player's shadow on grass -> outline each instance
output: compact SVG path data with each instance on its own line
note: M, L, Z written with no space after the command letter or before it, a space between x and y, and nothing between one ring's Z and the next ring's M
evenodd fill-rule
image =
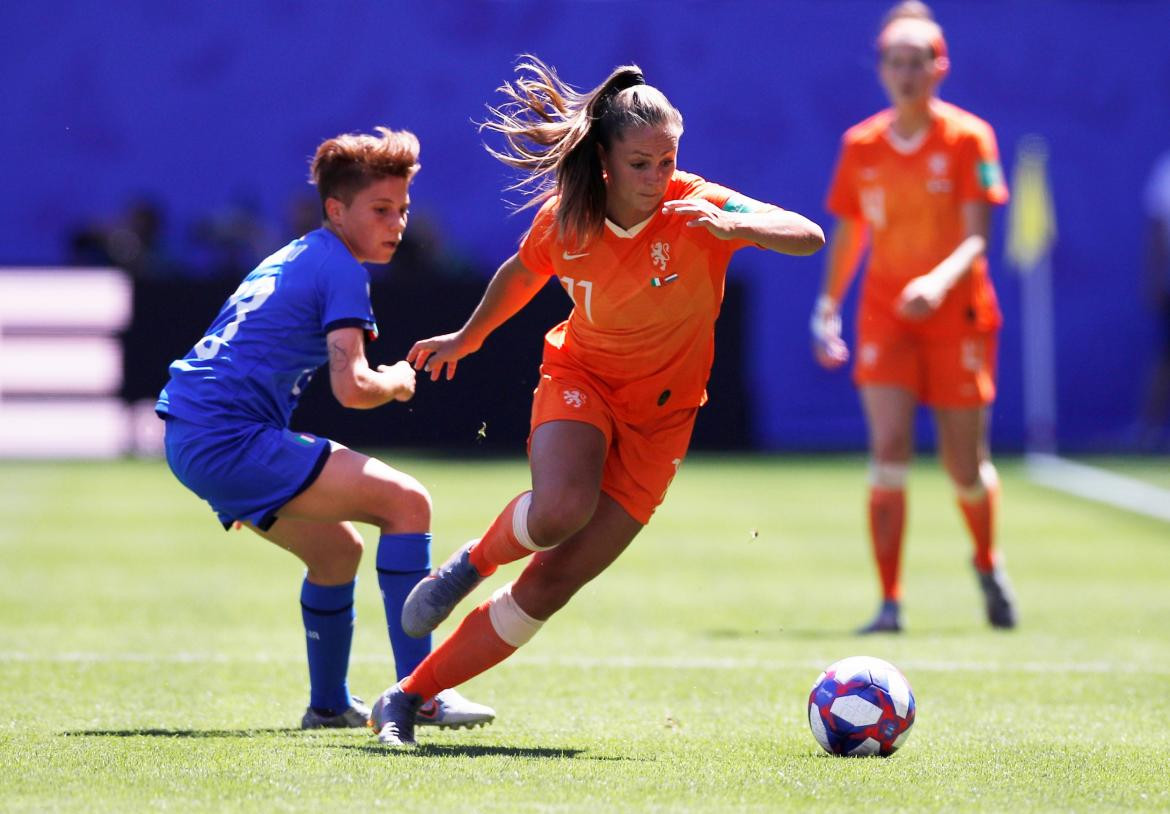
M137 729L111 730L81 730L65 731L59 734L66 737L153 737L176 738L246 738L277 735L294 736L301 735L305 731L298 728L258 728L233 730L229 729L205 729L201 730L153 728L141 728Z
M495 745L465 744L427 744L420 744L418 748L407 751L401 751L376 744L353 744L333 745L339 748L361 751L382 758L417 757L493 757L500 756L537 759L581 759L593 761L632 761L644 759L625 756L597 755L588 755L586 749L546 747L514 747Z
M587 755L585 749L546 747L513 747L494 745L456 744L423 744L414 750L399 752L376 743L340 744L329 742L328 748L339 748L359 751L382 758L402 756L427 757L482 757L503 756L536 759L582 759L594 761L631 761L644 759L625 756ZM306 734L314 735L324 732L319 729L310 734L298 728L212 729L201 730L153 728L116 730L73 730L60 733L63 737L109 737L118 738L141 737L184 738L246 738L277 735L296 738ZM329 730L329 732L341 732L345 730Z
M894 637L921 636L940 637L959 636L982 632L979 628L954 626L946 627L916 628L900 634L881 633L861 636L856 629L844 628L780 628L758 629L715 629L703 631L699 634L709 639L725 641L742 640L770 641L793 640L820 640L838 638L850 639L880 637Z

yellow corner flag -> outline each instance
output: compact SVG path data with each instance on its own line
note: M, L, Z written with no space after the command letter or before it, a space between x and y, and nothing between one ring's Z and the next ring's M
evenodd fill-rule
M1043 260L1050 250L1056 238L1056 224L1052 198L1047 176L1048 146L1042 137L1035 135L1024 136L1019 144L1011 184L1012 199L1009 206L1006 245L1007 258L1021 274L1028 274Z

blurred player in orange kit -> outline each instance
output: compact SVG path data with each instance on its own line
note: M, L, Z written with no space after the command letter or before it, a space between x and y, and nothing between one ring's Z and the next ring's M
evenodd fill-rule
M861 289L853 377L861 395L869 433L870 455L869 524L884 599L876 617L860 633L901 631L900 563L906 508L905 483L914 443L914 415L919 402L933 411L941 460L957 491L958 503L975 544L974 564L991 626L1008 629L1016 625L1015 599L995 547L994 527L999 485L988 447L988 410L994 399L997 335L1002 320L985 261L992 205L1005 203L1009 194L1002 178L994 132L985 121L937 98L935 91L950 67L943 32L923 2L901 2L888 13L878 40L879 76L892 106L846 131L826 207L838 218L830 242L825 277L811 323L816 359L831 370L846 364L850 353L841 336L840 306L868 244L870 253Z
M428 699L494 666L522 645L583 586L612 563L652 517L685 455L714 354L714 325L722 301L726 270L733 252L750 245L795 256L814 253L824 244L822 229L800 215L749 198L675 168L683 118L660 91L646 84L637 66L619 67L598 87L583 94L562 83L553 70L533 57L518 65L520 78L501 87L507 104L493 110L484 128L503 135L507 146L494 157L525 173L539 193L530 203L542 204L516 255L503 262L467 323L459 331L417 342L406 357L434 378L454 376L458 361L479 349L492 331L518 312L554 274L574 304L570 316L546 334L540 382L534 394L529 443L532 489L515 496L489 528L416 586L403 608L403 628L418 637L430 633L496 566L533 555L522 574L469 614L449 637L411 674L385 692L373 706L373 724L384 744L413 746L414 710Z

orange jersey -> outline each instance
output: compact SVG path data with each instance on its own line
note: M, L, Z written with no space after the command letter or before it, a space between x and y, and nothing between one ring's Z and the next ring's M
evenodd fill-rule
M568 248L558 237L555 219L557 197L543 204L520 248L519 259L532 272L556 275L574 304L568 319L550 330L545 339L543 370L567 368L586 374L622 419L634 422L663 410L697 407L706 401L705 387L714 356L714 326L723 298L726 269L733 253L751 242L719 239L703 227L687 227L690 216L664 214L658 209L648 220L626 231L607 220L602 233L583 248ZM702 198L721 208L756 211L771 208L696 176L676 170L668 186L664 200Z
M962 205L973 200L1002 205L1009 198L1000 167L994 131L985 121L950 104L936 100L932 104L932 123L919 144L907 144L890 131L895 112L886 109L850 129L843 136L841 153L827 199L827 209L838 217L866 221L872 240L862 288L861 309L882 309L892 313L900 292L911 279L929 272L964 240ZM915 329L922 336L952 336L962 332L994 330L1002 320L983 256L949 293L939 310Z

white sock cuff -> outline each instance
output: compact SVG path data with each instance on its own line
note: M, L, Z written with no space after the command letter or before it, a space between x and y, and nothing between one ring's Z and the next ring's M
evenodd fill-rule
M871 460L869 467L869 483L873 487L885 490L895 491L904 489L909 470L909 463L886 462Z
M519 544L530 551L537 552L543 551L554 546L543 547L535 543L529 534L527 521L533 493L529 491L521 495L517 501L513 511L512 524L513 535Z
M999 487L999 479L997 470L993 463L989 460L984 460L980 465L979 470L981 482L988 491Z
M489 616L493 629L508 645L517 648L530 641L544 623L532 617L519 607L511 593L512 583L508 583L492 594L489 605Z
M988 492L997 487L999 482L997 470L989 460L981 462L978 472L978 480L971 487L964 487L956 484L956 491L960 501L968 504L979 503L986 499Z

